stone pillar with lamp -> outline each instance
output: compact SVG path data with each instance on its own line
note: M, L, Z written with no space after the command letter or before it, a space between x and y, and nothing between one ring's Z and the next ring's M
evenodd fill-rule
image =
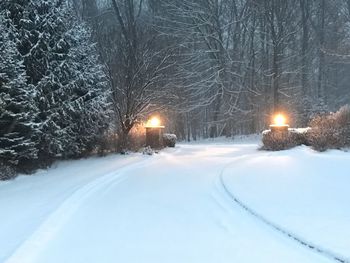
M308 133L311 128L289 128L289 125L285 123L287 123L287 118L281 114L276 114L273 119L273 124L269 125L270 129L263 132L262 135L262 139L263 145L262 149L269 150L283 150L291 148L302 144L309 145Z
M264 143L263 149L270 150L282 150L288 148L289 148L290 142L289 125L286 124L286 117L281 114L277 114L273 117L273 121L271 125L268 125L270 129L263 132L263 138L262 136L263 145Z
M163 148L163 141L162 141L164 129L165 127L161 125L161 120L157 117L151 117L147 122L145 127L146 129L146 147L148 146L152 148L153 149L159 149Z

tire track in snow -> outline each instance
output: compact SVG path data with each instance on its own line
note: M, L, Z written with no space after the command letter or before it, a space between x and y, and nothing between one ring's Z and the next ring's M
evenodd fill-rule
M350 259L344 256L323 247L305 239L293 233L281 226L271 221L260 214L246 204L230 191L225 183L224 178L224 173L227 168L232 165L232 161L231 163L225 166L221 172L218 179L219 183L218 185L222 190L222 192L228 196L230 200L231 200L246 212L264 224L286 237L313 252L319 254L328 258L334 261L342 263L350 263ZM244 159L242 158L236 158L239 159Z
M133 169L141 167L146 163L156 160L156 158L146 159L133 164L124 166L118 170L104 175L92 181L77 189L60 204L54 211L50 213L29 238L24 241L3 263L35 263L36 259L45 248L45 247L55 236L65 224L74 214L85 201L88 198L92 195L97 193L112 183L114 184L119 184L127 179L127 175L125 173Z

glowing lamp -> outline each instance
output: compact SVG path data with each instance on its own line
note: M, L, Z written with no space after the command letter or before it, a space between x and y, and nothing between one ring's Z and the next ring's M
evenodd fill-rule
M278 113L280 114L276 114L273 118L273 124L270 125L270 129L272 132L277 131L285 132L288 131L289 126L290 125L286 124L286 117L282 114Z
M274 118L274 124L277 125L284 125L286 124L286 120L285 116L284 116L281 114L277 114Z
M160 119L156 117L153 117L149 119L146 124L146 127L157 127L161 126L160 123L161 125Z

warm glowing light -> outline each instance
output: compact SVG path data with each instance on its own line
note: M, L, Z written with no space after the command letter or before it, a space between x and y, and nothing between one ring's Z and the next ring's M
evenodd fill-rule
M281 126L286 124L286 120L285 116L284 116L281 114L277 114L274 118L274 124L277 125Z
M160 119L156 117L152 117L152 118L148 120L146 126L149 127L159 127L160 125Z

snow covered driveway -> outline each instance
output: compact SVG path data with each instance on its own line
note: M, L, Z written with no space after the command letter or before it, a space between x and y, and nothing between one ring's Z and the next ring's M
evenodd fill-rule
M295 230L304 230L303 222L311 223L323 218L314 218L308 213L303 217L305 211L309 211L302 202L294 205L292 196L288 200L288 187L280 202L288 201L288 207L293 207L294 217L289 220L283 216L285 205L277 206L273 199L273 188L282 184L285 177L289 184L292 176L281 174L281 178L274 183L271 177L258 177L270 174L261 170L266 167L273 168L273 159L263 161L259 164L260 157L272 158L270 153L256 151L258 144L209 144L181 145L174 149L168 149L155 156L134 155L125 157L116 156L61 163L57 167L30 177L20 177L13 181L0 183L0 262L13 263L103 263L107 262L136 263L171 263L282 262L336 262L308 249L270 227L238 206L225 191L220 181L221 175L228 190L232 190L265 216ZM349 211L343 211L332 218L335 228L340 221L350 230ZM289 152L294 161L282 167L287 169L295 166L297 162L303 160L298 153L301 149L280 153L276 158ZM340 162L336 157L332 160L344 166L344 175L350 161L349 154L343 153ZM349 193L341 193L346 200L337 206L332 213L341 209L348 210ZM342 248L350 247L344 238L338 245ZM320 242L326 246L337 243L327 243L329 239L323 238ZM350 176L340 183L350 185ZM329 247L344 255L344 250ZM293 189L290 194L300 194ZM330 196L329 208L333 200ZM282 165L280 158L277 167ZM300 214L297 209L303 207ZM295 228L291 223L295 219ZM326 234L331 236L332 230ZM309 233L297 232L301 235Z

